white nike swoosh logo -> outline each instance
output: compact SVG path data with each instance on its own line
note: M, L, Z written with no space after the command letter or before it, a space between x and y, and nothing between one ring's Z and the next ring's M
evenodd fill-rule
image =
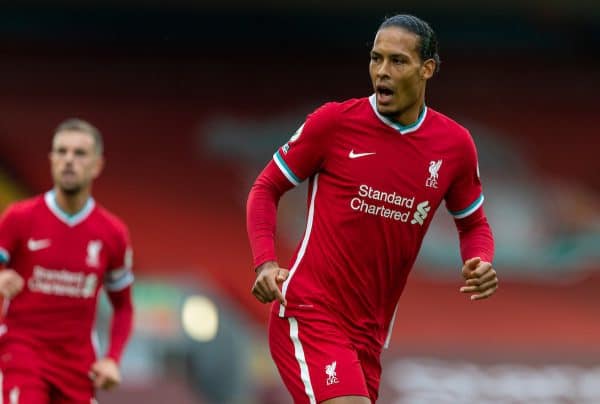
M351 150L348 156L349 158L353 159L367 156L376 154L375 152L359 153L355 153L354 150Z
M30 238L27 243L27 246L30 251L36 251L47 248L51 245L51 240L47 239L42 239L38 240L32 239Z

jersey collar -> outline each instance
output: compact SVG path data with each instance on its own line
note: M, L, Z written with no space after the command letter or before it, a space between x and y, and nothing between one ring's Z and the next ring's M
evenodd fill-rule
M414 123L404 126L387 118L379 113L376 106L376 95L374 94L369 97L369 102L374 112L379 119L386 125L391 127L396 130L403 135L408 134L414 132L420 128L426 118L428 109L425 104L424 107L417 119Z
M93 210L95 206L95 202L93 198L89 197L82 209L78 212L74 214L69 214L63 211L58 205L56 201L55 190L51 190L46 192L44 196L45 202L50 211L60 220L69 226L72 227L84 221L90 214Z

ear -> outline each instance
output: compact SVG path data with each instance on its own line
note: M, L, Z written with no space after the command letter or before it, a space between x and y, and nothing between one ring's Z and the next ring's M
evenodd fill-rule
M425 80L426 80L430 79L433 75L436 69L436 63L434 59L427 59L427 60L423 62L423 64L421 68L421 78Z
M105 164L105 161L102 155L101 155L97 157L97 159L96 164L94 168L93 179L97 178L101 173L104 168Z

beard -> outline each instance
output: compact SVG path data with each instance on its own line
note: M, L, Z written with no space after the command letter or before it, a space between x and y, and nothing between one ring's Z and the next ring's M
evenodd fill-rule
M400 109L396 109L394 110L382 111L378 110L379 113L383 116L393 121L394 121L397 116L402 112Z
M74 184L67 186L63 184L58 184L58 186L62 193L66 195L71 196L76 195L81 192L82 188L83 187L79 184Z

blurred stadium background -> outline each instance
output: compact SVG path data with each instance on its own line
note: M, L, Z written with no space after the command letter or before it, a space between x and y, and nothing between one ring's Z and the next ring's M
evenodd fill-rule
M249 293L254 277L245 231L244 206L249 186L277 146L285 142L312 109L323 102L371 94L367 70L369 44L383 16L401 12L415 13L431 23L441 40L442 72L429 83L428 104L470 127L479 148L487 211L497 239L497 267L502 284L494 299L474 304L458 293L460 263L454 226L444 211L438 214L400 304L391 347L385 354L380 403L599 403L600 395L600 141L597 92L600 87L600 2L579 0L407 1L243 1L187 0L51 1L24 0L0 7L0 209L12 200L47 190L51 185L46 157L53 128L65 117L75 116L90 120L105 133L108 166L94 189L98 200L129 223L136 252L136 332L123 362L125 382L120 391L100 396L102 403L289 403L265 346L267 307L256 302ZM283 197L280 215L280 255L285 264L303 229L304 195L301 188ZM103 301L98 325L102 335L105 328L108 306Z

